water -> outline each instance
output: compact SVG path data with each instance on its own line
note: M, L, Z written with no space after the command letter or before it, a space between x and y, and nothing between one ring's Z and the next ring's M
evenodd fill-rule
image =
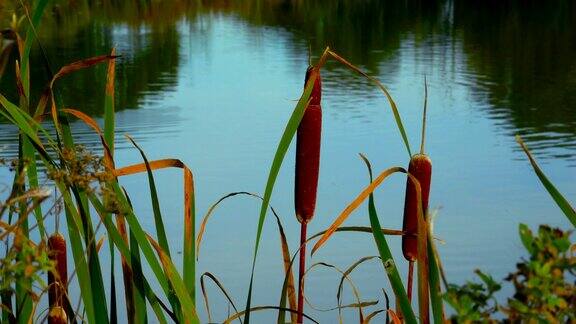
M136 139L151 159L171 157L182 159L194 172L198 215L202 216L214 201L233 190L262 193L278 140L302 90L310 47L314 61L327 45L364 70L380 79L388 88L399 107L413 151L419 148L424 74L429 82L429 109L426 149L434 163L430 206L440 208L434 229L437 237L446 242L438 246L450 282L462 282L473 277L473 269L480 268L502 279L524 254L517 232L518 222L571 227L540 184L513 138L521 133L550 178L571 202L576 195L576 62L576 6L570 2L517 4L513 2L472 4L465 1L442 2L338 1L316 3L284 2L212 2L201 7L183 1L141 12L131 7L86 9L68 12L62 5L59 18L49 19L40 34L53 69L73 60L109 52L113 45L122 56L117 64L117 166L141 162L139 154L121 135L128 134ZM340 65L329 60L323 72L323 132L317 214L308 229L311 234L326 228L368 182L366 169L357 153L367 154L377 172L396 165L406 166L408 158L386 99L372 85ZM245 300L260 201L239 197L224 203L209 222L198 265L200 273L208 270L220 279L241 309ZM282 262L276 222L271 217L266 220L256 272L254 305L277 305L282 281ZM100 67L65 78L58 85L66 105L83 110L102 122L105 67ZM182 182L181 171L158 171L156 178L172 252L180 251L182 239ZM352 233L338 234L308 262L328 262L344 269L361 257L378 254L370 235ZM271 201L280 214L292 249L297 247L298 225L293 213L293 187L294 147L288 152ZM377 190L376 201L383 227L401 228L405 178L395 175ZM306 290L311 302L319 308L335 307L339 275L332 270L316 269L310 275ZM382 287L391 293L380 264L374 260L360 266L352 276L364 300L379 300L379 308L383 307ZM154 227L145 177L135 176L122 179L147 230ZM2 156L13 157L16 152L14 128L0 124ZM227 304L216 288L208 287L214 321L226 318ZM80 142L96 147L97 139L84 125L73 123ZM344 225L369 225L366 207L361 207ZM400 268L405 271L398 238L389 238ZM309 311L320 322L335 321L338 313ZM1 81L2 92L13 93L13 76L6 74ZM33 80L49 79L46 67L32 70ZM255 315L258 322L270 322L275 313ZM355 302L349 287L345 288L344 304ZM358 320L355 311L344 311L346 321ZM3 183L12 181L6 169L0 172ZM39 93L43 82L38 82L32 86ZM34 59L41 62L38 50Z

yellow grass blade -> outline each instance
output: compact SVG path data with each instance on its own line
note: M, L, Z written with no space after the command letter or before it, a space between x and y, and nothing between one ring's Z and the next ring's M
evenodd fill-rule
M385 170L358 195L342 212L323 235L319 241L315 244L312 250L311 254L314 254L334 233L339 226L348 218L351 213L359 207L380 184L389 176L394 173L401 172L406 173L405 169L401 167L392 167L392 168Z

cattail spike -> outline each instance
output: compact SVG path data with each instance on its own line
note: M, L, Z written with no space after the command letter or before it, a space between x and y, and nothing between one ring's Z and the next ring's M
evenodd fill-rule
M297 131L295 183L295 204L296 216L301 223L307 223L313 217L316 203L316 196L319 170L320 154L322 113L320 104L321 100L321 83L319 71L313 67L307 69L306 78L306 82L316 73L315 83L311 95L309 105L306 110Z
M67 294L67 286L68 282L67 271L67 262L66 239L59 233L55 233L48 238L49 257L54 263L54 270L48 272L48 280L49 288L48 292L49 298L49 308L60 308L64 305L63 300Z
M305 270L306 233L307 223L311 220L314 215L316 200L319 171L321 136L322 110L321 109L321 80L319 68L310 66L307 70L306 75L306 85L310 80L314 80L313 88L310 96L310 100L297 131L296 150L295 185L295 206L296 216L301 225L301 243L299 273L298 306L297 323L302 323L303 318L304 296L304 282L303 278Z
M404 212L403 231L407 234L402 237L402 250L405 258L409 261L415 261L418 255L417 250L418 220L418 210L416 185L409 178L407 181ZM432 166L431 160L427 155L421 154L416 154L411 158L408 171L412 175L419 181L421 189L421 201L423 214L426 215L428 204L430 189Z

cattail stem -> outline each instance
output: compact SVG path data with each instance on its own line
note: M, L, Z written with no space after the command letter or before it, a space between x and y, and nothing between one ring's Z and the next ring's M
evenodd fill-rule
M408 275L407 286L407 293L408 299L411 303L412 299L413 275L414 265L414 261L409 261Z
M298 280L299 284L298 289L298 312L297 323L299 324L303 322L304 293L304 282L303 278L306 270L305 265L306 249L307 223L301 223L300 251L299 253L300 257L299 262L299 273Z
M306 239L307 223L313 218L316 203L316 199L319 171L321 136L322 113L321 106L321 80L319 69L312 67L308 67L306 74L305 82L308 83L311 77L314 78L314 85L311 94L308 106L297 130L295 177L295 210L297 219L301 224L300 251L298 294L298 306L297 323L302 323L303 319L304 297L304 283L306 248Z

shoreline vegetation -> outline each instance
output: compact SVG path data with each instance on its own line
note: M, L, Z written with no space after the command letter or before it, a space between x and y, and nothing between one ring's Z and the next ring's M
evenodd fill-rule
M249 323L254 312L276 312L278 323L308 321L317 322L302 306L306 273L317 267L333 268L342 273L336 310L340 317L345 309L357 310L359 323L376 321L416 323L465 322L531 321L564 322L576 321L576 246L570 238L573 229L564 231L543 224L535 231L520 223L519 235L529 257L520 261L505 280L512 284L515 293L502 304L495 297L503 283L478 269L478 281L454 286L445 275L432 230L433 211L428 210L427 199L430 190L431 160L427 159L424 168L396 166L380 170L375 170L365 155L360 156L367 166L367 184L342 210L330 227L320 233L303 236L299 247L289 247L286 237L299 233L285 233L281 220L270 205L277 176L297 133L300 141L312 140L303 144L302 150L312 149L311 156L301 152L302 163L320 158L315 144L320 135L320 122L306 114L320 108L320 73L328 59L335 62L378 89L386 99L409 161L422 158L424 151L425 103L420 154L413 154L400 113L392 96L380 81L327 47L312 66L303 91L279 139L262 196L245 192L230 193L211 206L201 218L195 207L193 172L179 159L148 160L144 150L130 137L126 138L140 154L142 163L122 167L115 163L115 117L116 61L121 54L110 48L108 54L83 59L63 66L53 72L47 85L37 86L44 90L34 94L30 74L31 65L30 56L42 19L50 0L39 0L20 18L15 16L10 27L2 31L2 37L16 46L16 100L9 100L6 93L0 93L0 116L18 128L19 155L17 160L1 162L14 176L8 198L0 204L0 240L5 247L0 264L1 322L98 323L134 322L185 323L213 322L205 287L208 278L216 284L233 309L224 323L235 321ZM212 273L196 274L196 262L209 218L224 199L246 194L261 201L252 260L245 260L252 270L245 303L235 300ZM257 305L252 304L253 286L258 277L254 275L265 219L273 215L276 219L281 242L284 282L277 304ZM63 106L59 86L62 78L99 65L106 66L106 78L100 91L104 104L104 123L100 125L86 113ZM174 168L182 170L183 209L182 246L169 246L155 182L155 170ZM336 232L351 231L373 234L378 257L363 257L344 270L313 258L315 252L323 248ZM397 173L407 177L406 194L405 227L402 231L381 228L374 192L387 179ZM390 284L392 290L384 293L389 303L363 300L349 276L362 262L379 258L382 265L382 281ZM145 232L132 206L129 192L123 189L119 178L144 173L148 180L148 192L155 232ZM567 219L576 227L576 211L544 174L519 135L517 141L532 166L537 177ZM387 241L388 235L401 235L406 242L406 259L417 266L414 301L411 300L411 284L403 280ZM98 135L102 151L98 155L77 144L69 126L73 119L84 123ZM316 183L308 183L295 190L302 190L301 208L307 209L307 221L313 216ZM371 227L342 226L353 210L367 207ZM344 281L351 286L356 303L342 306ZM294 276L296 260L300 255L300 265L306 260L316 262L300 271L297 282ZM70 284L78 286L79 300L71 300L69 293ZM175 251L182 251L182 267L177 267L174 261ZM203 302L208 318L199 318L197 311ZM57 223L55 232L50 232L45 225L48 221ZM119 293L124 293L125 305L115 304ZM122 279L114 276L115 267L122 267ZM125 307L126 318L119 318L119 307ZM312 244L310 255L304 254L306 244ZM111 263L102 262L106 253ZM117 254L121 265L115 264Z

